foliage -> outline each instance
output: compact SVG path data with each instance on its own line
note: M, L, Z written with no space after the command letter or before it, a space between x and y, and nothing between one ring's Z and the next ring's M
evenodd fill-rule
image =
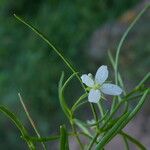
M3 0L0 3L0 35L1 39L0 52L0 66L1 70L0 75L0 85L1 89L0 94L1 100L1 104L7 105L10 108L15 111L29 129L28 121L23 117L23 113L19 110L17 93L21 91L28 105L33 107L30 110L41 130L44 135L52 128L51 132L56 130L51 122L58 124L65 119L62 114L58 106L57 86L56 81L57 81L62 70L64 70L68 76L68 71L58 58L54 53L52 53L46 45L29 31L17 23L12 14L14 13L21 15L30 20L43 32L45 32L50 39L57 47L62 49L64 54L69 58L71 58L70 62L76 62L76 64L80 70L85 70L89 69L85 58L87 53L82 50L87 48L84 44L88 42L91 32L101 25L106 19L113 19L117 17L126 10L138 2L137 0L125 0L127 1L114 0L104 1L100 0L97 4L89 1L61 1L47 0L43 1L39 0L19 0L15 1L11 0L7 1ZM3 116L1 116L1 125L6 131L0 128L1 138L0 142L1 147L5 146L9 150L12 146L21 149L21 139L19 144L14 142L14 139L17 138L16 131L15 129L7 130L9 124ZM56 117L50 117L46 115L51 111ZM75 83L70 95L72 95L77 86ZM61 71L60 68L63 68Z
M125 141L126 146L129 150L128 144L128 140L133 143L141 149L143 150L147 149L141 143L123 131L123 129L135 116L141 108L145 102L146 98L150 91L149 86L148 88L144 86L145 82L149 79L150 73L148 73L138 85L128 93L124 92L123 96L114 97L112 105L110 110L106 111L102 103L99 103L98 106L101 118L100 119L95 108L97 105L90 103L90 106L95 122L92 126L85 122L83 122L77 118L76 114L73 112L77 109L84 104L83 102L87 96L87 91L82 82L77 72L67 59L49 42L49 40L34 27L29 24L19 17L14 15L17 19L28 27L32 30L42 39L49 45L52 50L56 52L56 53L63 61L66 65L73 73L64 83L64 74L62 73L59 84L59 89L58 89L60 104L62 109L64 113L68 119L72 128L72 132L68 132L65 125L60 126L60 135L53 136L49 137L31 137L17 117L6 108L2 106L0 107L0 111L3 113L13 121L18 129L21 131L22 138L26 141L29 149L34 150L36 142L40 142L43 144L43 142L53 140L60 139L60 149L69 149L68 136L75 136L79 145L82 150L85 146L89 150L95 145L95 149L99 150L100 149L104 149L106 144L110 142L117 134L121 135ZM118 64L120 51L123 43L129 32L138 20L149 7L149 5L143 9L131 24L127 30L124 34L118 46L115 58L115 60L112 56L110 52L109 54L110 60L114 69L115 75L115 80L116 84L119 84L123 89L124 83L118 70ZM66 88L74 76L79 80L84 91L83 95L77 100L71 108L66 101L66 97L64 96L64 92ZM80 136L81 134L90 139L88 145L83 145ZM133 100L137 100L137 103L135 107L131 109L130 105ZM124 108L119 116L115 116L116 113L120 108L122 105ZM78 133L77 126L82 130ZM47 148L43 145L43 149ZM24 108L27 114L27 109ZM28 115L27 115L29 120L31 120ZM92 131L95 135L91 134Z

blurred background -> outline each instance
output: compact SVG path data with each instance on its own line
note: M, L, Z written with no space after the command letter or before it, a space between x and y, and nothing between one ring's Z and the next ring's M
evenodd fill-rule
M111 73L111 66L107 56L107 51L110 50L114 56L118 42L125 30L138 13L148 1L144 0L100 0L96 2L88 0L77 0L73 1L65 0L15 0L1 0L0 3L0 105L5 105L15 113L23 122L30 131L31 135L35 135L27 119L19 101L17 93L20 92L42 136L47 136L59 132L59 125L65 123L66 119L59 105L57 89L60 76L62 71L65 71L66 77L70 76L70 72L59 57L41 40L30 30L22 24L19 23L13 16L14 12L36 27L49 38L52 43L68 58L81 73L90 72L95 73L95 71L101 64L108 64ZM120 60L120 69L125 81L126 89L130 89L134 87L143 76L149 71L150 61L150 12L148 10L130 33L122 48ZM18 131L5 116L0 115L0 149L6 150L15 149L27 149L25 144L21 139ZM150 125L149 108L150 104L148 103L143 110L141 115L127 128L132 131L137 128L133 134L146 144L146 146L150 146L150 132L147 125ZM81 87L77 81L74 79L66 94L70 106L81 93ZM81 118L87 115L84 107ZM112 145L119 145L114 142ZM147 127L144 123L146 119ZM108 150L112 149L108 145ZM48 145L50 150L50 144L46 144ZM113 74L110 76L113 78Z

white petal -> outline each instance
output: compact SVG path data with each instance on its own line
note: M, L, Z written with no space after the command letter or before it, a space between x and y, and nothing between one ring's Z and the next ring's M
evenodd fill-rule
M106 94L111 95L120 95L122 93L122 89L118 86L113 84L105 83L107 84L103 84L101 88L101 91Z
M97 90L91 89L88 96L88 101L91 102L96 103L100 100L101 94L99 90Z
M98 82L100 84L104 83L105 81L108 77L108 71L107 66L103 65L100 67L99 68L96 73L95 78L96 82Z
M85 74L81 76L82 82L88 86L91 87L94 85L94 80L93 82L92 78L91 78L87 75Z

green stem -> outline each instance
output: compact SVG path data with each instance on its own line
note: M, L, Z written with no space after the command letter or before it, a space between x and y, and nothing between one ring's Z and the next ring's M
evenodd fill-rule
M77 140L78 144L79 144L81 149L84 150L84 147L79 137L75 126L73 122L71 122L72 129L75 136Z
M118 110L122 104L129 101L130 100L129 97L133 94L139 91L140 91L140 86L139 88L135 89L129 93L125 96L124 97L115 107L111 114L109 116L105 121L105 123L101 128L103 129L105 127L112 117ZM146 91L146 90L145 89L145 91Z
M29 139L33 142L48 142L58 140L60 139L60 135L53 135L55 136L43 137L39 137L41 138L35 137L29 137ZM83 132L77 132L77 134L79 134L83 135L88 138L91 139L92 139L92 138ZM71 132L67 134L70 136L77 136L73 133L75 132Z
M123 140L125 144L126 150L130 150L129 145L127 139L123 134L122 136Z
M124 136L129 140L136 145L142 150L146 150L145 146L142 144L137 140L126 133L122 131L119 133Z
M125 33L123 35L119 43L116 54L115 63L115 83L118 84L118 64L120 51L124 41L126 38L128 34L133 27L140 18L144 13L150 6L150 2L137 16L127 29Z
M95 142L96 144L97 138L99 135L99 133L96 133L96 134L93 139L92 141L91 139L91 141L87 149L87 150L91 150L94 144Z
M104 111L101 101L99 101L98 105L99 111L100 109L101 118L105 117L104 116Z
M98 116L96 112L96 110L94 106L94 104L90 103L92 110L95 122L98 122ZM96 124L97 129L97 133L99 130L99 124Z
M81 96L80 97L74 104L71 109L72 112L74 112L78 107L80 103L81 105L81 101L85 98L86 98L88 94L86 93Z
M112 112L113 112L116 105L116 96L114 96L112 100L111 109L110 110L110 114L112 114Z
M53 44L51 44L51 43L46 36L45 36L41 33L34 27L28 23L26 22L18 16L15 14L14 13L14 17L19 21L28 27L42 39L52 48L55 52L64 62L69 69L74 73L78 72L72 67L72 66L66 58L57 50ZM80 78L78 74L76 74L76 76L79 81L85 92L86 93L87 93L86 89ZM92 105L90 105L91 107L92 110ZM94 113L93 115L95 115Z

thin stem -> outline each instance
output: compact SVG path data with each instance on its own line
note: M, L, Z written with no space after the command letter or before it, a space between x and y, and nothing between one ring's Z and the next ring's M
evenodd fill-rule
M94 106L94 104L90 103L92 110L94 116L95 122L98 122L98 116L96 112L96 110ZM99 130L99 124L96 124L97 129L97 133Z
M72 109L70 110L74 113L77 109L80 109L78 108L85 104L89 102L88 101L84 101L82 102Z
M136 145L142 150L146 150L145 146L139 142L139 141L132 137L128 134L122 131L119 133L124 136L129 140Z
M144 81L145 83L150 77L150 72L148 72L145 76L136 87L137 88L141 86L143 83L144 85Z
M93 146L96 141L98 136L99 136L99 133L96 133L96 134L93 139L92 141L91 139L91 141L87 149L87 150L91 150Z
M95 123L90 125L92 128L92 126L96 126L96 124L99 124L105 120L107 116L109 111L107 110L103 117L103 119L102 117L99 121L98 119L98 122Z
M14 17L19 21L28 27L42 39L52 48L55 52L63 61L70 70L74 73L78 72L72 67L72 66L68 60L59 52L60 51L56 49L54 45L50 42L46 36L41 33L34 27L28 23L26 22L18 16L15 14L14 13ZM79 81L85 92L86 93L87 93L86 89L80 78L78 74L76 74L76 76ZM90 104L91 110L92 108L92 104ZM96 115L94 113L96 112L93 112L93 115Z
M81 104L81 101L85 98L86 98L88 94L86 93L81 96L79 98L74 104L71 109L72 112L76 111L74 110L78 108L79 104Z
M127 139L123 134L122 136L123 140L126 148L126 150L130 150L129 145Z
M75 126L73 122L71 122L72 129L74 134L76 138L78 143L79 143L81 149L84 150L84 147L79 137Z
M114 96L112 102L110 112L111 115L112 113L113 112L116 105L116 96Z
M104 111L101 101L99 101L98 105L99 111L100 109L101 118L105 117L104 116Z
M37 29L28 23L26 22L18 16L15 14L14 15L14 16L17 20L21 22L28 27L42 39L52 48L55 52L63 61L70 70L74 73L78 72L72 67L72 63L71 65L70 62L60 53L62 52L58 52L60 51L50 42L46 36L41 33L39 33L41 32L37 30L39 29ZM76 74L77 79L79 80L83 88L84 90L85 88L85 87L80 78L78 74Z
M33 120L30 115L28 110L24 102L20 93L18 93L19 99L22 105L25 112L30 123L38 137L39 139L41 137L37 129ZM46 150L46 147L42 141L41 145L42 144L44 150Z
M39 137L29 137L29 139L33 142L46 142L58 140L60 137L60 135L55 135L53 136L43 137L37 138ZM77 134L84 135L84 136L90 138L88 139L92 139L93 138L89 136L83 132L77 132ZM69 132L71 133L68 133L69 136L76 136L74 132Z
M150 4L148 4L137 16L127 29L125 33L123 35L119 43L116 54L115 63L115 83L118 84L118 64L120 51L124 41L126 38L128 34L133 27L140 18L144 13L150 6Z
M130 96L138 91L140 91L140 88L136 89L135 89L129 93L125 96L124 97L118 104L117 102L117 104L112 112L113 113L110 113L109 117L105 120L105 124L102 125L104 126L100 127L103 129L105 127L112 117L118 110L122 104L128 101Z
M115 61L110 51L108 51L108 55L111 63L114 70L115 72ZM124 84L120 73L118 71L118 78L119 84L122 88L123 90L124 88ZM111 109L110 113L112 113L115 107L116 103L116 99L117 97L114 97L112 102ZM123 91L123 95L126 95L126 91L124 89ZM120 96L118 96L119 103L121 100ZM127 106L127 105L126 104L126 106Z

